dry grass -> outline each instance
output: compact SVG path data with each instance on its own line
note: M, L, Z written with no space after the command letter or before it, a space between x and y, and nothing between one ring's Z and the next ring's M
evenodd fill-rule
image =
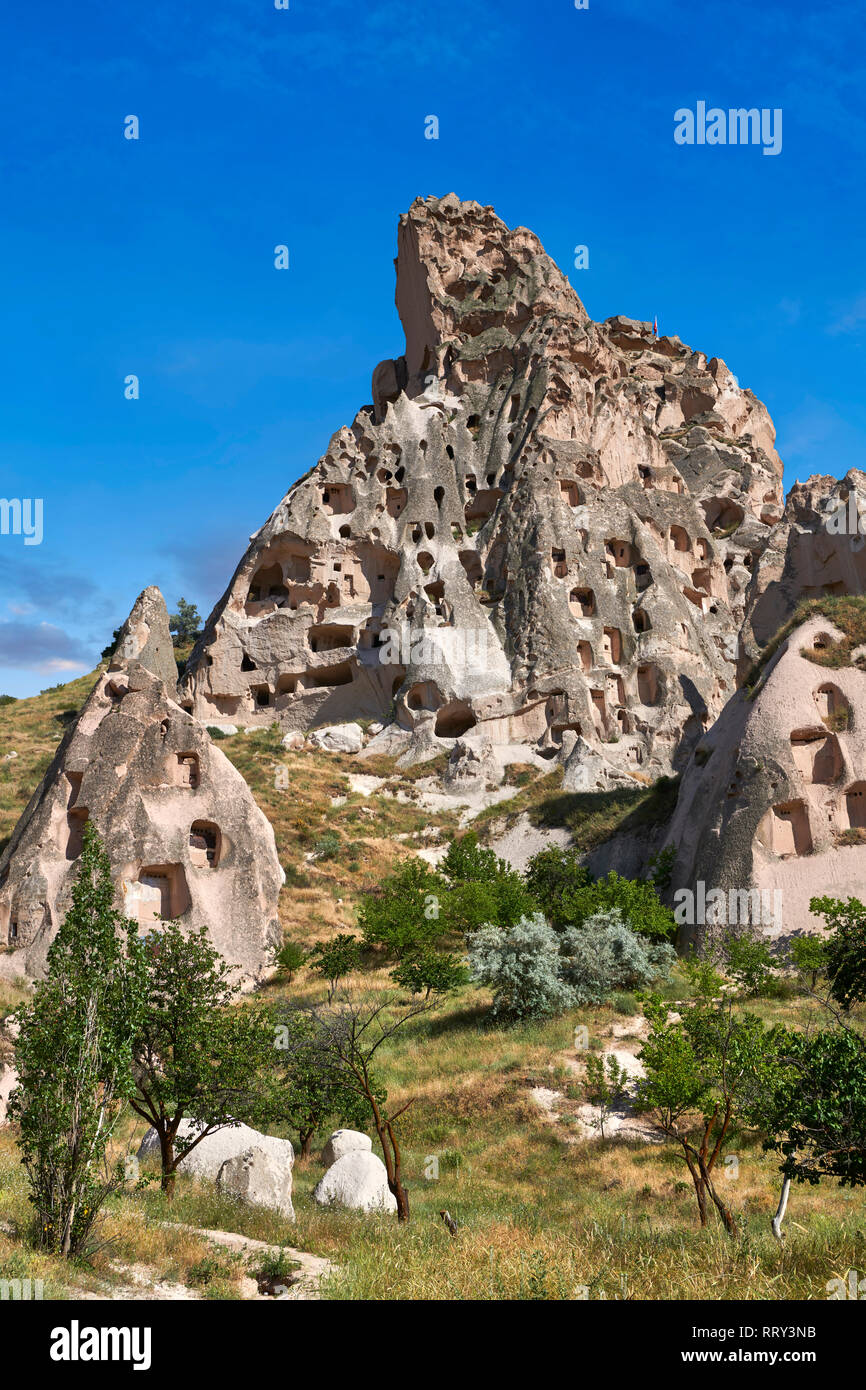
M241 1267L178 1224L234 1230L276 1244L289 1243L332 1258L338 1268L323 1290L326 1297L345 1299L557 1299L577 1296L654 1299L824 1299L826 1281L866 1262L862 1196L825 1184L793 1191L784 1248L775 1243L768 1228L778 1191L777 1161L746 1137L731 1142L740 1174L724 1188L742 1228L735 1242L715 1226L700 1231L688 1177L672 1148L611 1140L576 1141L571 1117L581 1098L578 1081L566 1068L576 1024L585 1024L596 1047L617 1014L612 1005L510 1030L490 1025L486 992L467 987L431 1014L417 1018L380 1053L381 1076L393 1104L414 1098L400 1123L413 1220L402 1228L394 1220L318 1209L310 1197L322 1170L316 1159L296 1164L296 1225L290 1226L272 1212L239 1206L184 1178L170 1206L156 1189L119 1195L108 1203L102 1235L112 1242L88 1263L68 1265L40 1254L29 1243L29 1206L11 1128L0 1131L0 1277L43 1277L48 1297L124 1284L128 1265L146 1265L153 1278L192 1286L204 1297L237 1298ZM280 856L291 877L280 906L287 934L304 943L353 924L355 904L431 825L446 839L454 821L425 812L412 797L414 778L400 778L390 761L376 767L334 754L284 752L274 730L222 740L220 746L244 774L275 830ZM542 825L559 816L590 840L638 815L653 819L676 788L636 789L624 799L564 798L552 774L534 778L519 791L508 812L527 810ZM37 700L0 708L0 728L34 777L55 746L52 719L85 695L92 677ZM303 970L291 986L277 978L264 993L309 1006L324 1001L323 983ZM762 1017L804 1025L815 1005L796 997L749 1002ZM363 797L349 791L348 774L361 771L386 777L409 798ZM548 1121L533 1104L529 1089L540 1084L565 1092L559 1123ZM136 1148L144 1126L128 1119L117 1136L117 1153ZM338 837L336 858L307 861L327 831ZM0 993L0 1015L19 1003L23 992L5 985ZM385 968L363 975L364 987L390 988ZM452 1239L437 1213L448 1208L460 1228ZM277 789L275 765L286 766L290 790ZM670 997L685 997L688 987L678 978ZM13 803L0 808L14 820ZM429 1180L435 1158L439 1179Z

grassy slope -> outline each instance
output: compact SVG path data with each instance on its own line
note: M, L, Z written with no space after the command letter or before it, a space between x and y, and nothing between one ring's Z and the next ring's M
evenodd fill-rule
M240 1208L185 1179L170 1211L156 1191L127 1195L111 1201L103 1234L113 1242L85 1266L68 1267L35 1253L24 1238L28 1219L26 1188L10 1129L0 1130L0 1277L43 1277L47 1296L124 1281L123 1264L145 1263L160 1278L192 1284L206 1297L235 1298L240 1266L164 1221L219 1227L329 1255L339 1267L325 1295L343 1298L570 1298L584 1285L593 1297L749 1299L825 1298L825 1282L866 1260L862 1197L829 1186L794 1190L784 1249L773 1241L767 1221L777 1199L776 1163L747 1138L730 1144L740 1161L740 1177L724 1187L743 1224L743 1237L734 1243L714 1227L700 1233L688 1176L671 1148L619 1142L567 1143L580 1093L566 1065L576 1024L587 1024L596 1045L617 1016L613 1006L573 1012L556 1020L507 1031L487 1026L485 992L470 988L412 1026L382 1054L383 1077L393 1101L416 1097L401 1124L414 1218L407 1228L390 1219L318 1210L308 1195L323 1171L316 1160L296 1165L297 1225L289 1226L272 1213ZM336 755L284 753L273 730L221 741L273 824L281 857L293 882L284 890L280 911L287 934L306 943L352 924L358 891L374 887L390 864L419 840L397 841L432 826L447 835L451 823L412 804L417 773L398 779L390 764L364 765ZM43 697L0 709L0 755L14 746L22 760L0 784L0 833L7 834L56 745L56 715L84 699L92 676ZM506 813L526 810L537 824L568 823L588 847L628 818L662 815L672 791L637 791L623 799L563 798L554 773L527 784ZM360 771L388 775L409 799L406 803L348 793L348 773ZM554 1126L540 1115L528 1093L537 1084L564 1091L563 1120ZM291 988L276 980L265 991L309 1004L324 999L319 982L303 973ZM796 999L761 1003L764 1016L803 1022L811 1005ZM335 859L310 863L305 859L327 830L336 832L342 845ZM448 1208L461 1226L453 1240L437 1215ZM118 1139L135 1147L142 1127L129 1121ZM278 791L273 770L279 762L288 768L289 791ZM439 1162L439 1181L424 1178L432 1155ZM0 1014L17 1002L9 989L0 996ZM687 986L678 979L671 997L684 997ZM384 970L373 978L386 988Z

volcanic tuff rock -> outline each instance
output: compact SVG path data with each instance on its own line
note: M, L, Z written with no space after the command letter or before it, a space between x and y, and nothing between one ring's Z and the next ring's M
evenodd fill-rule
M490 208L450 196L417 200L399 222L396 300L407 340L404 356L378 365L373 375L373 401L334 436L325 456L286 496L252 541L197 645L180 689L183 706L205 723L228 719L244 727L278 720L288 732L362 717L393 721L387 743L455 739L473 728L496 744L525 743L555 757L567 729L603 752L612 777L629 770L654 775L679 767L735 688L739 632L752 571L782 510L781 468L767 411L750 391L741 389L725 364L627 317L593 323L570 285L528 229L509 230Z
M169 691L173 691L177 683L178 674L166 605L158 586L149 586L140 594L120 632L110 663L110 669L120 669L123 663L136 660L165 683Z
M780 523L773 529L767 545L754 568L742 638L743 659L754 661L766 644L793 613L799 600L829 595L861 594L866 587L866 474L852 468L841 481L829 476L814 476L791 487Z
M206 928L212 942L245 981L260 979L268 964L270 948L281 939L276 905L284 876L278 862L273 831L239 773L202 728L168 693L164 684L144 662L167 669L163 640L169 628L160 591L149 589L139 598L122 633L138 656L130 660L117 653L62 740L53 761L22 816L0 861L0 938L11 948L0 956L0 974L40 975L44 970L48 947L68 907L86 820L92 819L105 845L117 883L118 905L144 929L152 928L158 917L178 919L188 929Z
M740 690L700 744L683 778L678 804L664 843L676 847L673 886L695 892L699 882L728 894L754 888L768 894L762 902L726 908L728 925L752 921L768 935L785 935L819 925L809 912L809 898L822 895L866 897L866 675L855 665L829 669L802 654L831 648L844 635L820 614L797 626L771 658L753 697ZM685 939L703 936L703 921L694 921Z

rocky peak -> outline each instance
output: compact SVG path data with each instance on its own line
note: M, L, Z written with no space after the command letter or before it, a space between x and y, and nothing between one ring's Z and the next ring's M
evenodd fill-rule
M531 231L507 228L491 209L451 196L417 200L398 225L397 302L406 335L405 355L379 365L373 376L374 403L336 433L316 468L295 484L251 543L194 652L182 686L182 702L197 718L253 725L278 720L289 730L365 716L391 722L386 741L454 739L474 728L495 742L531 744L546 756L559 756L565 730L585 738L618 771L653 775L679 766L735 687L739 635L754 567L782 510L781 471L769 414L723 363L621 315L596 324Z
M177 668L169 625L169 618L163 595L157 586L148 586L139 595L121 630L110 664L110 670L117 670L130 661L137 661L173 690L177 682Z

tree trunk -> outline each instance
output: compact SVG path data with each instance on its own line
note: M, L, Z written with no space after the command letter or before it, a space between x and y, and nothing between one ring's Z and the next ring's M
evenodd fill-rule
M785 1216L787 1206L791 1183L790 1177L786 1176L783 1181L779 1202L776 1213L771 1220L771 1228L774 1236L780 1243L783 1239L781 1226Z
M174 1143L173 1136L160 1134L160 1145L162 1170L161 1181L161 1189L169 1202L173 1199L175 1189L176 1175L174 1164Z

